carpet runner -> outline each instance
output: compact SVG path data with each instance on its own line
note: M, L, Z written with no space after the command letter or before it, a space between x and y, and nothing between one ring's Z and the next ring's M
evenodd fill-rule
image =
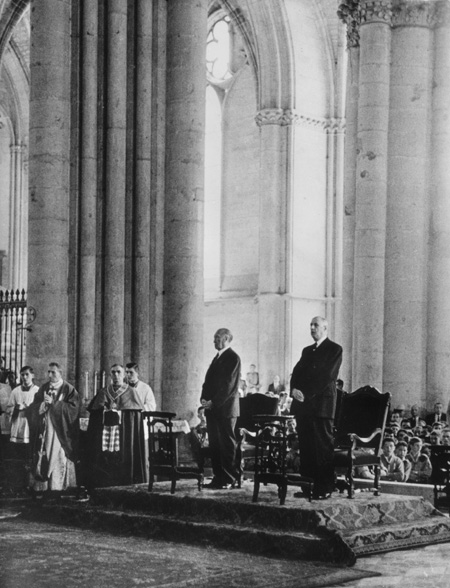
M295 489L290 489L284 506L279 505L276 488L272 486L262 487L258 504L251 501L253 485L248 483L241 489L198 492L194 481L177 482L176 494L170 494L170 483L157 482L152 493L148 493L146 485L97 489L88 503L77 503L69 498L54 502L35 503L24 511L24 515L32 519L41 519L95 529L204 545L210 544L240 551L297 559L325 561L353 565L357 557L394 550L450 541L450 519L421 497L392 495L385 494L377 497L368 492L358 493L352 501L344 495L334 494L330 500L309 502L292 496Z

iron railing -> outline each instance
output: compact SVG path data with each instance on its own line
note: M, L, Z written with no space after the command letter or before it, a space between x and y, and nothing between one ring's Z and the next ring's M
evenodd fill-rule
M27 305L26 294L25 290L0 291L0 356L4 359L6 371L10 374L10 384L18 383L20 370L25 358L26 334L28 328Z

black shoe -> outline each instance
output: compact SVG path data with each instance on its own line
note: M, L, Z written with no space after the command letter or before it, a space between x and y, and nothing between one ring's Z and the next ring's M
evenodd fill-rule
M319 494L314 493L312 498L314 499L312 500L325 500L331 498L332 494L331 492L327 492L329 493Z
M221 487L222 486L215 481L213 479L212 481L208 483L203 485L203 488L210 489L220 489Z
M310 497L310 493L307 491L299 491L297 492L296 492L292 495L296 498L302 498L309 499Z

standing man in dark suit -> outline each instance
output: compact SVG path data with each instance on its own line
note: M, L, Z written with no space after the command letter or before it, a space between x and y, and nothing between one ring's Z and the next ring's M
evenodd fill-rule
M335 414L337 397L336 392L336 381L342 360L342 347L328 339L328 323L324 317L313 317L310 325L311 335L315 343L303 349L300 360L293 369L290 386L292 399L291 412L296 417L300 454L300 474L314 479L314 498L329 498L334 487L333 444L333 423Z
M238 475L235 461L236 455L236 443L235 430L236 420L239 415L239 385L241 369L240 357L229 347L233 338L229 329L221 328L214 334L214 345L218 353L207 370L204 383L202 388L201 403L205 410L213 474L213 480L204 487L215 489L226 489L234 486Z

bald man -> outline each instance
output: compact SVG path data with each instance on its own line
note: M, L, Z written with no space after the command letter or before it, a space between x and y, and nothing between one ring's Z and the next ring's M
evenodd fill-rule
M325 318L318 316L311 319L310 332L315 344L304 348L300 359L293 370L290 384L292 400L291 413L296 417L300 454L300 473L314 480L314 499L328 499L335 487L333 457L333 425L336 407L336 381L342 361L342 347L328 338L328 323Z
M201 396L201 404L205 409L206 420L213 473L213 480L204 487L214 490L227 489L235 486L238 475L236 464L236 448L237 444L235 433L236 420L239 415L239 388L241 368L240 358L230 346L233 337L229 329L221 328L214 334L214 345L217 353L206 373Z

